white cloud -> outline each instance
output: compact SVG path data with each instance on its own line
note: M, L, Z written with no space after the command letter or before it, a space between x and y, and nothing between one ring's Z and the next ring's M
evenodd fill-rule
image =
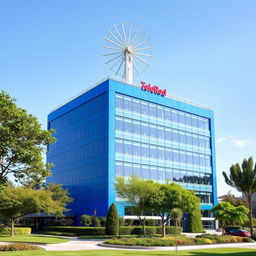
M222 143L227 140L227 137L219 137L221 138L217 138L216 141L218 143Z
M228 142L228 143L232 144L232 145L240 148L244 148L250 144L250 141L247 139L239 139L232 135L227 135L229 136L217 138L216 141L218 143Z
M248 144L249 146L249 140L247 139L240 139L232 138L231 140L233 144L234 145L238 147L243 148L247 146Z

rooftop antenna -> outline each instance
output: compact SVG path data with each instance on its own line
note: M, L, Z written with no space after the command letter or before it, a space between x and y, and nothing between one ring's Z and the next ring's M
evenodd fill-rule
M139 77L144 70L150 65L150 61L152 57L152 48L150 44L150 39L147 35L145 31L138 25L134 25L130 23L122 23L120 24L114 24L111 30L110 29L104 38L106 44L102 46L105 50L105 53L103 54L107 59L105 63L111 65L110 69L114 72L116 76L121 76L123 80L127 83L132 84L133 80L134 73Z

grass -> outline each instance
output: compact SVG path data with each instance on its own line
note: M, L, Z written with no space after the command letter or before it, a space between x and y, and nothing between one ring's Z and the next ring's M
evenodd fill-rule
M19 242L30 243L49 244L55 244L67 242L70 240L64 238L52 237L36 235L18 235L14 237L6 236L0 236L0 242Z
M228 256L256 256L256 250L249 249L229 248L223 248L221 249L195 250L183 251L179 251L176 255L176 252L168 251L154 251L150 252L146 251L128 251L122 250L124 251L118 250L96 250L74 251L65 252L63 251L27 251L5 252L1 252L1 256L135 256L139 255L144 256L177 256L175 255L182 256L219 256L223 255Z

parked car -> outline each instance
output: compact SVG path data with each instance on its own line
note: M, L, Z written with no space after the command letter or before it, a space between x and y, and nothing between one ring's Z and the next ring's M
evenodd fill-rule
M251 235L249 231L241 229L232 229L234 230L230 230L230 231L225 233L225 235L241 236L242 237L250 237Z

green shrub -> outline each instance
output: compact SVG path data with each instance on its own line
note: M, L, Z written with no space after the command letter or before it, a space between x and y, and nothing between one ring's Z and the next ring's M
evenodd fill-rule
M100 220L100 225L103 227L107 226L106 225L106 218L105 217L101 217Z
M83 215L82 215L80 219L80 223L84 225L84 226L88 226L88 227L92 225L92 219L90 215L85 214Z
M114 203L112 203L108 211L105 230L106 235L118 235L119 227L119 221L117 209Z
M157 221L153 219L146 219L145 221L145 225L148 226L158 226L156 225Z
M89 227L67 226L53 226L51 227L45 227L44 230L46 233L51 234L48 232L53 232L57 235L58 232L61 235L65 235L65 233L72 236L91 235L105 235L105 228L103 227ZM120 229L120 235L131 235L129 234L139 235L143 234L143 227L141 226L121 226ZM166 234L180 235L182 231L182 227L167 226L166 229ZM155 227L146 227L146 235L161 234L161 231L162 233L161 227L157 226Z
M107 244L123 245L136 246L172 246L176 245L176 242L173 240L165 240L153 238L119 238L121 239L113 238L115 239L111 239L104 242Z
M233 229L241 229L241 226L226 226L224 230L226 231L224 232L228 232Z
M134 222L134 220L132 219L125 219L125 225L130 226L132 226Z
M66 232L51 231L47 231L43 233L46 234L51 235L62 236L77 236L77 234L76 233Z
M0 245L0 252L3 251L12 251L29 250L42 250L44 249L38 246L28 244L24 243L11 243L13 244L8 244Z
M168 226L166 226L166 234L180 235L183 230L182 227ZM162 234L162 227L157 226L156 229L156 234Z
M143 234L143 227L139 226L140 227L133 227L132 232L131 230L131 234L140 235L138 234ZM156 228L154 227L147 227L145 228L146 232L146 235L152 235L156 233Z
M243 240L243 242L255 242L252 238L248 237L244 237Z
M212 240L211 240L207 238L195 238L195 240L194 240L196 244L200 245L201 244L212 244L213 243Z
M31 228L27 227L15 227L14 232L15 235L30 235L31 233ZM11 229L10 227L0 227L0 235L10 235Z
M101 226L99 218L95 216L92 216L91 220L93 228L94 227L100 227Z
M202 234L204 235L197 236L197 238L205 238L209 239L214 243L239 243L243 242L243 237L235 236L218 235Z
M120 217L119 220L119 226L124 226L125 225L125 221L123 217Z
M105 235L105 228L103 227L87 227L65 226L54 226L50 227L46 227L45 226L44 231L49 232L66 232L75 234L76 236L87 235Z
M193 213L189 214L188 226L189 232L194 233L201 233L202 231L202 227L201 212L197 210L196 209Z

